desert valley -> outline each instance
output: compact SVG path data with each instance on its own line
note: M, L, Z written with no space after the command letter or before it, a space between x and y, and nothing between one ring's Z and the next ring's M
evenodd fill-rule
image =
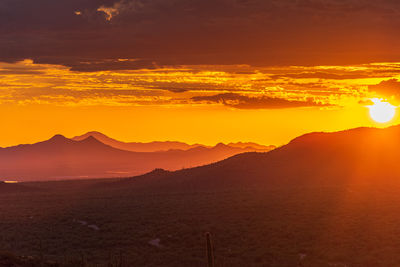
M202 266L206 265L204 233L211 232L213 240L216 266L395 266L400 263L400 256L392 250L400 244L398 239L394 237L399 233L400 183L400 170L397 163L400 142L387 140L400 140L400 125L384 129L361 128L331 133L311 133L298 137L287 144L268 152L246 152L208 165L174 171L169 171L158 168L146 174L129 178L10 183L0 184L1 247L15 254L45 259L45 264L61 264L59 266L74 266L78 264L118 266Z

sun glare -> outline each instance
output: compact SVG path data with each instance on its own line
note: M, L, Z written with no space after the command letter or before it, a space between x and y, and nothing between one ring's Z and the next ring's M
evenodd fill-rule
M375 98L370 100L375 104L368 106L369 108L369 113L372 119L377 122L380 123L384 123L388 122L393 119L394 116L396 112L396 107L387 102L382 101L381 99Z

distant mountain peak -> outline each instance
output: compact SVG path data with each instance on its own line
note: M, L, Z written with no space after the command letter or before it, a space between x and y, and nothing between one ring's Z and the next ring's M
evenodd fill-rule
M95 146L110 147L109 145L105 144L99 140L95 137L91 135L86 138L78 141L74 141L76 142L87 145Z
M50 139L68 139L66 137L61 134L56 134Z
M96 137L99 139L97 140L105 138L109 139L110 138L106 135L98 131L90 131L82 135L71 138L72 140L79 141L83 140L91 136Z
M87 135L88 134L99 134L104 135L104 134L98 131L89 131L85 134Z
M83 142L100 142L99 140L94 137L94 136L91 135L86 138L80 141Z
M263 145L252 142L237 142L235 143L232 142L227 144L227 145L233 147L245 149L250 149L250 148L262 151L268 151L276 148L276 146L272 145Z
M221 146L226 146L224 143L220 142L215 145L216 147Z
M98 131L90 131L85 134L82 136L97 136L108 137L108 136Z
M70 141L70 139L69 139L64 136L60 134L57 134L55 135L47 141L56 142L60 142L60 141L62 142L67 140Z
M221 142L217 144L213 147L216 148L228 148L229 146Z

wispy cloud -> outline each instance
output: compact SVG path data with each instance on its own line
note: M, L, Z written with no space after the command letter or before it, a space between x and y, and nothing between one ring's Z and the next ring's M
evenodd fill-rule
M400 80L393 78L391 79L382 81L378 84L369 86L369 90L383 96L390 97L399 97L400 95Z
M209 96L196 96L192 98L195 101L205 102L218 103L228 106L240 109L280 109L284 108L307 107L318 107L329 106L329 104L318 103L310 99L304 100L290 100L286 99L263 96L259 97L253 97L232 93L225 93Z
M114 7L110 7L100 6L97 10L97 11L102 12L106 15L105 16L106 20L110 21L114 16L118 15L119 11L118 9Z

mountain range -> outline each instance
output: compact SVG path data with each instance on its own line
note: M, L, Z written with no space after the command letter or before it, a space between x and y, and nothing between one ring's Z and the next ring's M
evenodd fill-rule
M243 148L220 144L213 147L198 146L184 150L174 149L167 146L169 150L150 152L136 152L119 149L101 142L90 133L85 139L68 139L58 134L49 140L30 145L22 145L0 149L0 174L3 180L44 180L74 178L117 177L134 177L118 182L123 184L130 183L140 185L155 184L159 186L180 186L193 188L227 186L267 186L288 184L293 185L322 185L330 186L340 184L373 184L378 181L392 184L400 181L400 168L397 160L400 155L400 125L383 129L371 128L359 128L330 133L319 132L306 134L294 139L286 145L267 152L251 148Z
M355 186L388 185L400 185L400 167L398 160L400 153L400 126L395 126L384 129L370 128L358 128L344 131L329 133L309 133L294 139L286 145L265 153L252 152L239 154L219 162L204 166L172 172L164 170L156 170L144 175L117 182L115 185L127 185L167 187L199 190L203 188L214 189L222 188L225 190L231 187L237 187L244 188L248 187L299 186L344 186L349 188Z
M156 152L172 150L187 150L200 147L209 148L213 147L200 144L196 144L190 145L182 142L174 141L157 141L145 143L137 142L123 142L109 137L102 133L96 131L92 131L85 134L78 136L73 137L72 140L81 141L89 137L93 137L105 144L119 149L124 150L136 152ZM269 151L275 148L273 145L267 146L251 142L239 142L235 143L230 143L226 145L230 147L240 148L251 151L262 151L264 152Z
M0 148L0 180L30 181L35 180L72 179L85 178L115 177L139 175L150 171L156 168L162 168L168 170L174 170L207 164L222 160L236 154L251 151L270 151L273 147L255 146L239 144L237 146L225 145L221 143L213 147L208 147L200 145L188 145L184 143L174 142L130 143L121 142L97 132L90 132L85 135L69 139L61 135L56 135L50 139L39 143L14 146L15 147Z
M73 140L77 141L81 141L89 137L93 137L103 143L118 149L136 152L153 152L173 150L186 150L197 147L201 146L206 148L206 146L199 144L190 145L182 142L174 141L157 141L145 143L137 142L124 142L111 138L104 134L96 131L92 131L85 134L71 138Z

